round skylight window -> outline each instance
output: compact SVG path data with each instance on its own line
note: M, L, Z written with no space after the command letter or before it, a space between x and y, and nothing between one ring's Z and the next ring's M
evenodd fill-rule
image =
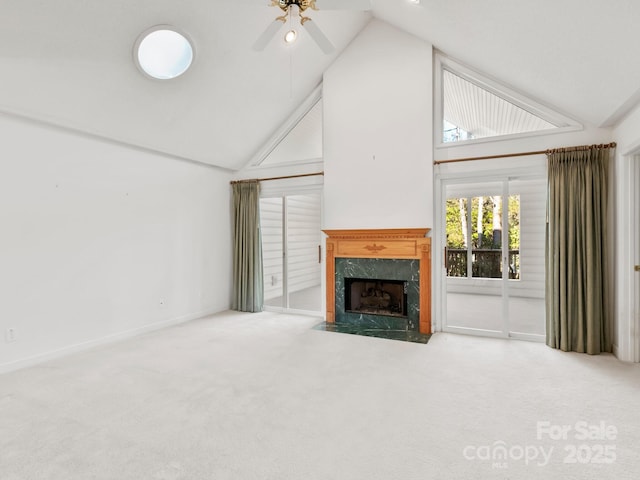
M187 38L169 26L157 26L143 33L135 44L134 55L137 64L142 71L153 78L164 80L175 78L183 74L190 66L193 60L193 47Z

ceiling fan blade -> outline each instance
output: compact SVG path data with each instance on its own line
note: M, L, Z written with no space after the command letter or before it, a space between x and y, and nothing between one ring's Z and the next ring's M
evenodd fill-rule
M316 0L317 2L316 6L318 10L371 10L371 5L370 0Z
M283 18L279 17L278 19L274 20L259 37L253 45L252 48L257 51L262 51L276 34L281 27L285 22L279 18Z
M316 43L325 54L329 54L333 52L335 48L329 40L319 28L311 18L305 18L302 24L307 31Z

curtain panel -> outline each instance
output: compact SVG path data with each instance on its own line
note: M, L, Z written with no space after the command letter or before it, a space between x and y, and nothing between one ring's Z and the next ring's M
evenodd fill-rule
M259 182L240 182L232 184L234 233L233 242L233 286L232 309L245 312L258 312L263 310L263 277L262 246L260 230L259 195Z
M607 195L609 163L611 149L607 146L592 146L548 152L548 215L546 253L546 315L547 319L546 342L551 347L563 350L592 354L611 351L611 335L609 297L607 277L609 249L607 243Z

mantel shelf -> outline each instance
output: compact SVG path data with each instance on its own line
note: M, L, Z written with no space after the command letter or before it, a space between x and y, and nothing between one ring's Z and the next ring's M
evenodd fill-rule
M409 228L407 229L359 229L337 230L323 230L330 238L343 239L407 239L424 238L432 230L428 228Z

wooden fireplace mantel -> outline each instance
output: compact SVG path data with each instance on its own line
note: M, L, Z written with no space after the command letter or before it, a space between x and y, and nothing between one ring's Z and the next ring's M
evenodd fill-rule
M419 329L421 333L431 334L431 239L426 236L431 229L425 228L413 228L411 229L372 229L350 230L322 230L328 237L326 241L326 272L327 276L326 295L326 322L335 323L335 258L376 258L399 259L420 259L420 300L420 312Z

